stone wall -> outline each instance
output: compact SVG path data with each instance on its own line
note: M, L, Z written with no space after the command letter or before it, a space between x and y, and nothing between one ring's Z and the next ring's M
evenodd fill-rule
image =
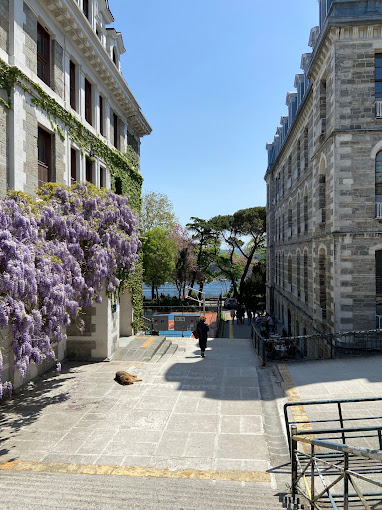
M24 100L24 113L25 117L23 123L23 129L25 134L24 147L24 169L26 180L23 191L33 196L38 185L38 149L37 145L38 131L38 125L36 115L35 106ZM17 122L16 118L15 122Z
M26 3L24 3L23 7L25 18L24 26L23 27L25 35L24 51L25 61L26 66L33 72L37 75L37 18L35 15Z
M57 41L53 38L51 48L53 58L52 59L52 87L55 92L64 100L64 86L64 54L63 49Z

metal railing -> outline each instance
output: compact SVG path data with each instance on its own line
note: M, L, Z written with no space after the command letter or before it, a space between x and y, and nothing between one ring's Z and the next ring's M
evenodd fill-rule
M353 507L352 502L361 502L363 508L370 510L374 507L371 502L380 502L382 494L382 481L381 477L382 459L382 451L378 449L361 448L319 439L313 439L296 434L296 427L292 427L291 446L292 498L299 492L310 504L311 510L322 508L322 502L328 501L331 508L336 510L340 507L346 510ZM310 445L310 453L297 452L297 442ZM343 481L343 492L334 493L332 489L337 486ZM377 492L369 490L369 486L380 488ZM325 453L317 454L317 450L326 450L326 458L324 457ZM350 492L350 486L354 488L354 492ZM298 484L303 480L303 487ZM379 480L375 479L379 474Z
M293 359L326 359L363 354L367 352L378 352L382 351L382 329L366 331L353 331L341 333L320 334L316 334L304 336L282 337L279 335L267 335L266 331L253 321L251 336L254 348L264 364L274 361Z
M382 508L378 506L370 506L371 502L381 502L382 474L382 416L374 415L371 410L377 408L371 404L382 402L382 397L364 399L342 399L287 403L284 407L284 414L291 458L292 497L300 493L309 501L311 509L328 508L342 508L346 510L350 508L361 508ZM319 418L315 420L309 419L305 411L308 406L314 406L306 411L312 416L314 411ZM333 492L334 487L338 490L340 482L344 482L342 492ZM318 424L320 428L314 429L313 426ZM363 444L375 447L359 446ZM349 491L352 486L355 492Z

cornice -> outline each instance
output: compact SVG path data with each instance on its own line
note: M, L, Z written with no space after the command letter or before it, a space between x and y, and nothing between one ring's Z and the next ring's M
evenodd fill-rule
M72 1L69 6L67 0L45 0L44 7L56 21L58 25L62 28L64 34L71 39L87 60L88 64L101 80L118 104L123 110L129 123L135 130L140 137L150 134L152 129L148 122L142 113L139 105L129 88L122 74L117 69L88 22L76 3Z

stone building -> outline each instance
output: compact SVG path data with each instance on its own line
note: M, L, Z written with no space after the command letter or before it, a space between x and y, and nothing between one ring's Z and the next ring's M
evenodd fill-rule
M106 0L0 0L0 197L10 189L32 194L47 181L70 186L73 181L86 181L128 196L133 207L139 207L142 180L139 162L140 138L151 133L151 129L121 72L120 57L125 51L121 33L109 26L114 20ZM108 299L88 312L84 337L71 339L86 356L103 358L111 354L119 334L127 335L132 333L132 314L131 295L124 296L121 302L122 313L108 305ZM67 345L61 346L60 359L64 356Z
M307 335L317 332L325 333L372 329L382 326L382 75L382 0L319 0L319 26L312 29L309 42L312 52L303 55L301 62L302 73L295 76L295 90L286 95L287 114L282 117L273 142L267 144L268 166L265 177L267 185L267 309L285 328L290 335Z

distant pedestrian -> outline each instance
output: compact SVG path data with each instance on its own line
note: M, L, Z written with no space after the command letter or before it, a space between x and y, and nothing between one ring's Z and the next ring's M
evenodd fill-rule
M238 308L236 313L237 319L237 324L240 324L242 321L242 311L241 306L242 305L238 304Z
M206 348L208 335L209 327L206 323L206 318L205 316L201 316L197 325L197 328L199 340L199 346L201 350L201 357L205 357L205 350Z
M235 317L235 310L233 309L231 309L230 314L232 321L234 321Z
M246 310L246 308L244 304L242 304L241 307L241 322L243 325L245 316Z
M273 319L269 314L267 317L267 321L268 329L269 333L273 334L274 332L274 323Z
M252 315L252 313L250 309L248 307L247 309L247 317L248 325L251 325Z

